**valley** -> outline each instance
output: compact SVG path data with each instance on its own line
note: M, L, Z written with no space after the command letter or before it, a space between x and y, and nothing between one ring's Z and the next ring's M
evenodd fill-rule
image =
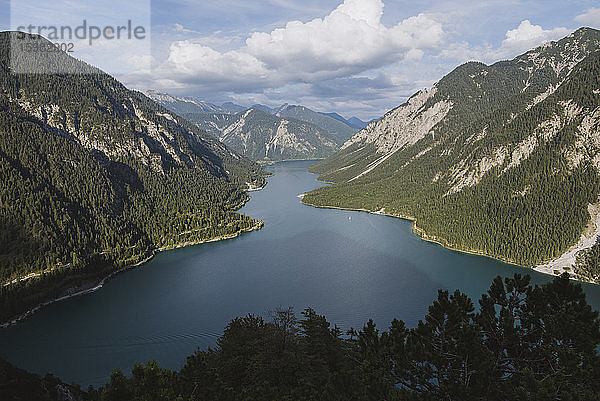
M411 221L356 211L314 208L301 203L297 195L324 186L306 171L314 161L295 161L274 164L269 168L273 173L264 189L252 193L252 198L239 212L265 222L263 229L227 241L211 242L160 253L141 267L124 272L93 293L49 305L18 324L0 330L0 343L12 345L4 351L9 361L19 362L18 366L37 373L52 371L64 381L97 386L106 383L113 368L121 368L126 372L137 362L155 359L165 368L179 369L188 355L196 350L215 346L216 340L230 319L248 314L265 315L277 304L292 306L297 312L308 306L325 314L343 330L362 327L371 317L378 327L386 328L393 318L403 319L409 327L416 327L439 289L459 288L473 298L480 296L496 276L509 277L516 273L530 273L533 284L549 283L550 276L485 257L450 251L434 243L423 241L411 231ZM594 308L600 308L600 286L582 284L588 301ZM45 333L43 340L36 333Z
M0 399L41 401L456 400L600 400L600 112L600 9L585 1L547 1L542 8L526 3L434 0L428 4L367 0L181 2L160 0L150 2L25 4L14 0L0 16L11 22L0 30Z
M287 160L302 160L324 158L332 154L347 140L357 132L358 128L367 124L355 118L351 122L336 114L332 116L314 111L302 106L294 106L286 104L276 108L260 105L254 105L246 109L238 105L226 107L199 101L192 98L180 98L154 91L146 91L149 97L173 112L177 113L215 137L228 146L252 160L265 164ZM355 124L352 128L349 124Z

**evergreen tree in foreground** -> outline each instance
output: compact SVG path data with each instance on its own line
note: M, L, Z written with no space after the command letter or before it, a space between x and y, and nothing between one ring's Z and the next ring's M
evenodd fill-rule
M86 400L435 400L600 400L600 323L597 312L588 305L580 285L569 282L567 274L541 287L530 285L529 277L516 274L513 278L495 279L476 307L470 298L459 291L440 291L424 319L415 328L407 328L403 321L394 320L387 331L381 332L371 320L359 331L351 329L345 337L337 326L332 327L325 317L308 308L298 318L291 309L277 310L268 321L258 316L249 315L232 320L227 326L215 349L201 350L188 357L184 367L178 371L163 369L154 361L133 366L130 378L116 369L105 387L84 393L71 388L71 392ZM57 399L47 375L43 385L23 386L23 380L35 381L4 361L0 368L0 399ZM40 397L40 387L48 389L45 397Z

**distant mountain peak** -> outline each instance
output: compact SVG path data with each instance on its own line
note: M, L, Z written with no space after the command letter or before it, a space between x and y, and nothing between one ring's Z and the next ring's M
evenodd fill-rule
M233 111L229 108L217 105L190 97L184 97L171 95L167 93L163 93L156 90L146 90L145 95L169 109L180 115L197 112L206 113L232 113Z
M326 116L328 116L342 122L352 128L358 130L360 130L364 128L368 125L368 122L365 122L356 117L352 117L349 119L347 119L343 117L339 114L334 112L329 112L331 113L320 113Z

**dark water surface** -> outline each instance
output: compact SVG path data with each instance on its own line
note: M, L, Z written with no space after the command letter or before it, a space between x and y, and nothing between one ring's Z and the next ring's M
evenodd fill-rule
M163 367L178 368L185 362L185 357L197 349L212 346L230 319L249 313L266 315L278 306L293 306L297 312L310 306L343 329L360 328L370 317L383 329L396 317L413 326L424 316L438 289L460 289L476 299L486 290L494 277L527 271L488 258L458 253L421 240L411 232L409 221L360 212L313 208L301 204L297 195L317 187L316 177L306 172L311 162L282 162L270 168L274 175L264 190L252 193L252 199L240 212L265 221L265 228L231 240L210 243L162 253L143 266L120 275L93 294L74 298L48 306L18 325L0 330L0 353L18 366L41 374L51 372L65 381L97 386L105 383L112 369L118 367L128 372L134 363L156 359ZM600 287L585 285L588 300L597 310L600 305ZM528 270L536 284L546 282L549 277Z

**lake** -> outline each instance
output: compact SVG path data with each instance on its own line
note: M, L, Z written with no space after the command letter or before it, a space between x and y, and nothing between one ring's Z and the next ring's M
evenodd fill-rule
M67 382L98 386L106 383L113 367L129 372L134 363L156 359L163 367L179 368L196 349L213 346L226 325L232 318L250 313L266 316L277 307L293 306L298 314L306 307L311 307L344 330L353 327L359 329L370 317L383 330L393 318L400 318L412 327L426 314L439 289L461 289L476 300L488 287L495 276L529 272L534 283L541 284L551 279L547 276L488 258L451 251L424 241L411 232L411 221L361 212L314 208L301 204L298 195L322 185L307 170L312 161L278 163L268 169L274 173L265 189L251 193L252 198L240 212L265 221L264 228L230 240L203 244L162 253L144 265L119 275L92 294L69 299L46 307L18 325L0 330L0 354L18 366L40 374L50 372ZM589 301L597 310L600 305L600 287L586 284L585 289Z

